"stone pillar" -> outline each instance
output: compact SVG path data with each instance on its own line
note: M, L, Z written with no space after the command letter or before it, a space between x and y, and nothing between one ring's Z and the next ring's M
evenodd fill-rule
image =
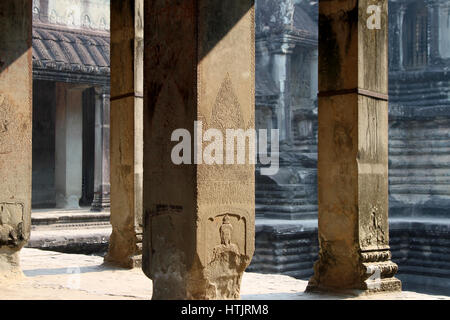
M94 185L94 197L91 210L94 211L102 211L110 208L110 149L109 145L110 139L110 99L109 88L103 87L105 88L96 88L95 117L95 162Z
M317 99L318 89L318 50L316 49L311 52L310 61L309 60L310 66L310 99L314 101L315 100Z
M427 64L430 65L436 64L436 63L439 58L439 27L440 19L449 19L444 15L440 16L441 9L439 8L444 4L437 0L435 1L428 1L424 4L427 8L428 15L427 22L427 41L428 45L427 52Z
M197 0L175 1L145 0L145 63L144 154L144 217L143 270L153 281L153 299L237 299L240 295L241 277L254 252L254 165L247 160L245 164L206 164L202 159L202 150L210 143L200 144L192 142L202 140L202 132L214 127L218 153L222 146L220 135L225 139L226 129L254 129L254 0ZM178 157L183 155L185 162L179 165L174 164L171 158L172 151ZM172 148L178 144L178 139L183 140L185 148L181 155ZM176 129L185 129L174 134L183 134L171 142L172 135ZM195 128L194 121L201 121ZM192 165L192 157L197 161Z
M142 241L142 187L143 117L143 0L111 0L111 128L110 135L111 179L111 222L113 230L110 239L108 253L104 261L123 267L132 268L141 264Z
M274 54L273 59L273 77L278 84L280 94L279 101L277 107L277 120L278 118L277 128L280 129L280 141L291 141L291 98L289 85L290 81L289 77L290 73L290 67L291 55L281 51Z
M398 41L399 47L399 68L400 70L404 70L403 59L404 61L404 47L406 43L404 39L404 29L403 31L404 26L404 22L406 9L406 5L404 4L400 4L398 12L399 33L399 43Z
M32 149L31 145L32 129L32 59L31 40L32 12L31 1L25 0L2 0L0 4L0 142L0 253L0 278L10 279L21 275L19 264L19 252L29 238L31 219L31 179Z
M331 290L364 292L401 290L401 282L394 277L398 266L391 261L388 225L388 70L387 62L388 42L387 0L378 1L381 8L381 29L368 29L366 25L368 0L320 1L319 18L319 141L318 162L319 238L320 246L319 259L314 268L315 274L309 283L308 290L327 291Z
M57 83L56 92L55 143L55 175L56 207L66 209L79 209L79 203L82 193L82 97L83 87L74 87L70 85L62 83Z

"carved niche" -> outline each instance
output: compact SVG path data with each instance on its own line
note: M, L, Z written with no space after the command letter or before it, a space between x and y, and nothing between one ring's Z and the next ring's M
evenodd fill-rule
M239 297L239 292L242 274L248 263L246 253L246 219L238 215L229 213L224 213L208 219L207 248L207 259L208 263L207 272L207 277L209 281L209 285L210 297L221 299L234 299Z

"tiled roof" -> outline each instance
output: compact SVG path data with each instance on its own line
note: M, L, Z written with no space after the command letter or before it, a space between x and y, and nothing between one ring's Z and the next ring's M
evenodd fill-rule
M37 24L33 24L33 31L32 41L33 53L33 67L39 69L55 71L62 71L72 73L78 73L104 75L109 75L110 71L110 41L109 34L105 32L95 31L75 30L53 25Z

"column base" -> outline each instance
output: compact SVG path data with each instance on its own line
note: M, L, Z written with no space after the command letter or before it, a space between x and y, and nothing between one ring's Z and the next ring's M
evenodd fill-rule
M104 259L105 264L112 265L118 267L130 269L142 267L142 235L137 234L133 232L122 232L113 228L112 234L110 236L108 252Z
M69 209L67 210L76 209L80 209L79 203L80 199L80 197L78 196L61 196L61 195L56 197L56 208L61 209Z
M340 281L340 277L335 277L334 274L342 274L343 265L337 265L334 259L325 259L326 255L322 255L314 266L314 275L310 280L305 292L318 293L332 293L355 295L376 293L383 292L397 292L402 290L402 285L400 280L394 277L398 270L398 265L391 261L391 254L389 250L373 252L363 252L359 254L359 261L354 264L354 269L347 273L347 281ZM352 265L347 261L346 266Z
M94 211L98 212L106 210L110 210L110 194L108 193L96 193L95 192L93 201L91 207L91 211Z

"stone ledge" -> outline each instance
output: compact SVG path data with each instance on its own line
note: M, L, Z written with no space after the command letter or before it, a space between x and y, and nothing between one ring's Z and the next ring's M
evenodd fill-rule
M109 225L110 216L110 212L94 212L89 209L84 208L75 210L53 209L34 209L32 212L32 230L42 229L48 226L53 229L59 227L67 228L73 225L76 226L79 224L102 225Z
M92 254L98 254L105 253L108 249L109 238L111 234L112 230L111 226L101 226L96 228L90 227L84 227L81 229L68 229L46 230L32 230L30 239L26 247L29 248L36 248L61 252Z

